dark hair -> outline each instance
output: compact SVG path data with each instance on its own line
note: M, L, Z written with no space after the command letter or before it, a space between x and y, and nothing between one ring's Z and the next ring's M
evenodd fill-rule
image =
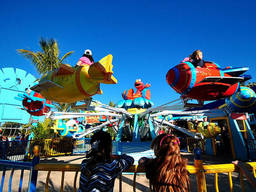
M167 134L161 134L159 135L152 141L151 146L151 150L152 148L154 152L156 157L159 157L160 153L159 155L160 145L160 143L161 139Z
M94 61L94 59L93 59L91 50L87 49L87 51L86 49L83 55L81 56L86 57L93 63Z
M93 162L98 163L96 162L101 162L108 161L111 159L112 149L112 139L110 134L104 131L100 130L95 133L94 134L91 138L91 139L90 143L92 148L91 149L88 153L86 157L89 158L93 159Z
M194 60L195 58L196 60L196 56L200 53L202 53L202 51L198 49L199 50L195 50L189 57L189 58Z

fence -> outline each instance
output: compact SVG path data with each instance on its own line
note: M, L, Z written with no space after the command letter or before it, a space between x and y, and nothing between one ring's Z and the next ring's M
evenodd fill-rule
M215 190L217 192L219 191L219 187L218 174L222 173L226 173L229 180L229 186L231 192L233 189L232 173L241 171L233 164L201 165L197 163L196 162L195 166L191 165L186 166L188 171L191 175L195 175L197 179L197 191L207 191L206 185L206 181L205 176L209 174L215 174L215 178L214 182ZM61 172L61 184L60 191L64 191L64 180L66 172L74 172L73 187L73 192L77 191L77 186L78 174L80 170L80 164L39 164L34 168L39 171L47 171L47 175L45 185L45 191L48 192L49 188L49 184L50 176L52 171L56 171ZM145 170L141 167L134 165L124 172L130 172L134 173L133 178L133 191L136 191L136 177L138 173L145 173ZM256 162L251 163L246 163L247 167L249 171L253 172L255 178L256 176L255 170L256 168ZM245 192L244 184L243 175L244 174L240 173L240 182L241 190ZM119 176L119 191L122 191L122 180ZM196 186L191 186L194 187Z
M32 151L34 146L37 145L38 145L40 149L40 156L45 157L57 156L64 155L70 155L72 154L73 146L73 140L70 138L64 138L62 139L58 138L55 138L51 139L33 140L28 141L27 149L26 150L26 154L29 160L30 158L31 160L33 152Z
M75 141L73 149L73 154L83 154L90 150L91 148L90 142L90 138L82 138L84 139L77 140Z
M0 192L4 191L9 191L9 192L13 191L12 187L13 185L12 180L13 182L14 172L19 170L21 171L19 180L18 191L20 192L25 190L22 190L22 189L24 182L23 183L25 169L26 170L29 172L28 177L27 184L24 186L27 187L27 192L34 191L35 191L36 187L37 173L38 172L33 169L34 168L35 162L16 162L5 160L0 160L0 167L2 174L0 190ZM7 170L10 170L9 180L9 184L5 184L5 181L7 174L6 175Z
M90 139L85 139L76 141L71 138L53 138L53 139L31 140L25 141L27 140L21 140L7 141L9 140L4 141L0 141L0 159L5 160L20 161L26 159L26 158L31 159L32 157L33 152L32 151L34 146L36 145L40 146L40 156L47 157L53 156L68 155L83 153L84 153L90 150L90 144L89 146Z
M15 141L0 141L0 159L5 160L11 160L13 161L24 160L25 155L26 153L27 141L23 141L19 140L17 141L13 140Z
M81 165L79 164L53 163L43 163L37 164L38 160L33 159L32 163L28 162L15 162L0 160L2 175L0 190L0 192L7 191L6 184L4 185L6 174L6 170L10 169L10 173L8 187L8 191L12 191L14 172L18 170L22 170L21 171L19 182L19 187L17 191L22 191L23 182L24 170L28 170L29 174L27 186L27 191L35 191L36 189L37 172L47 171L47 174L45 184L44 191L49 192L49 184L52 184L50 178L52 172L61 172L61 182L60 191L64 191L64 185L65 175L68 171L73 173L73 184L72 189L74 192L77 191L77 187L78 175L80 171ZM214 181L215 191L218 192L219 190L219 182L218 177L220 173L225 173L229 181L229 187L230 191L234 191L234 186L232 178L232 174L235 172L240 172L240 185L241 191L245 191L244 177L243 175L244 171L238 167L233 164L223 164L207 165L203 165L201 160L195 160L195 165L188 165L187 169L191 176L196 175L197 185L191 185L194 192L196 187L198 191L207 191L207 187L206 176L210 174L214 174ZM145 171L141 166L134 165L124 172L134 173L132 183L133 191L136 191L137 184L136 179L138 174L145 173ZM256 162L250 162L245 164L246 170L252 173L255 182L256 174ZM122 178L120 175L119 180L119 191L122 191ZM56 177L56 174L53 175Z

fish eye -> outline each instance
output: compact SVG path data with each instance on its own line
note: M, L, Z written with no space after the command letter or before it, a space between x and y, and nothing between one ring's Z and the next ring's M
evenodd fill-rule
M84 54L87 55L93 56L92 55L92 51L90 49L86 49L88 50L85 50Z

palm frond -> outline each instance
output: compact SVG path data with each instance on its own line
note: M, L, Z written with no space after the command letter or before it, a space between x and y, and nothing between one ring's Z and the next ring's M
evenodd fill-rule
M42 52L47 53L48 48L48 44L46 40L42 38L41 38L39 42L40 46L40 48L44 51Z
M67 53L59 60L59 64L62 64L63 60L65 59L73 53L75 52L73 51L71 51Z
M52 46L51 49L52 47L53 54L57 59L59 56L59 50L57 42L55 41Z
M34 64L34 62L39 63L41 63L41 61L37 54L38 53L35 53L31 51L22 49L18 49L17 51L28 59L32 61Z
M35 52L23 49L18 49L17 51L21 54L27 58L35 65L37 70L40 74L44 74L49 72L60 67L60 64L62 64L63 60L73 53L73 51L71 51L67 53L60 59L59 56L59 50L58 46L57 41L53 39L47 40L41 38L39 42L41 50L42 51Z
M43 64L41 60L41 56L38 54L34 52L28 50L22 49L18 49L17 51L32 62L36 67L36 68L40 74L40 66L44 65Z

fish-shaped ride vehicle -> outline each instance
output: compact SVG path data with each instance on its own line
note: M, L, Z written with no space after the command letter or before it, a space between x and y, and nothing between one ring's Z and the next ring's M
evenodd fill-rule
M195 67L191 62L187 61L188 62L182 62L169 70L166 75L166 79L169 85L178 93L182 95L182 98L195 99L199 101L207 101L230 97L232 95L237 91L239 87L241 82L248 80L250 77L242 74L250 68L245 67L239 68L232 68L228 67L223 69L220 66L213 62L205 61L204 66L202 67Z
M113 56L109 54L98 62L96 62L90 65L85 65L73 67L69 65L63 64L57 69L48 73L40 79L39 84L31 88L33 90L43 95L46 99L62 103L73 103L78 101L82 101L90 98L96 94L102 94L102 90L100 88L100 83L109 84L116 84L117 82L116 78L113 76L112 65Z

